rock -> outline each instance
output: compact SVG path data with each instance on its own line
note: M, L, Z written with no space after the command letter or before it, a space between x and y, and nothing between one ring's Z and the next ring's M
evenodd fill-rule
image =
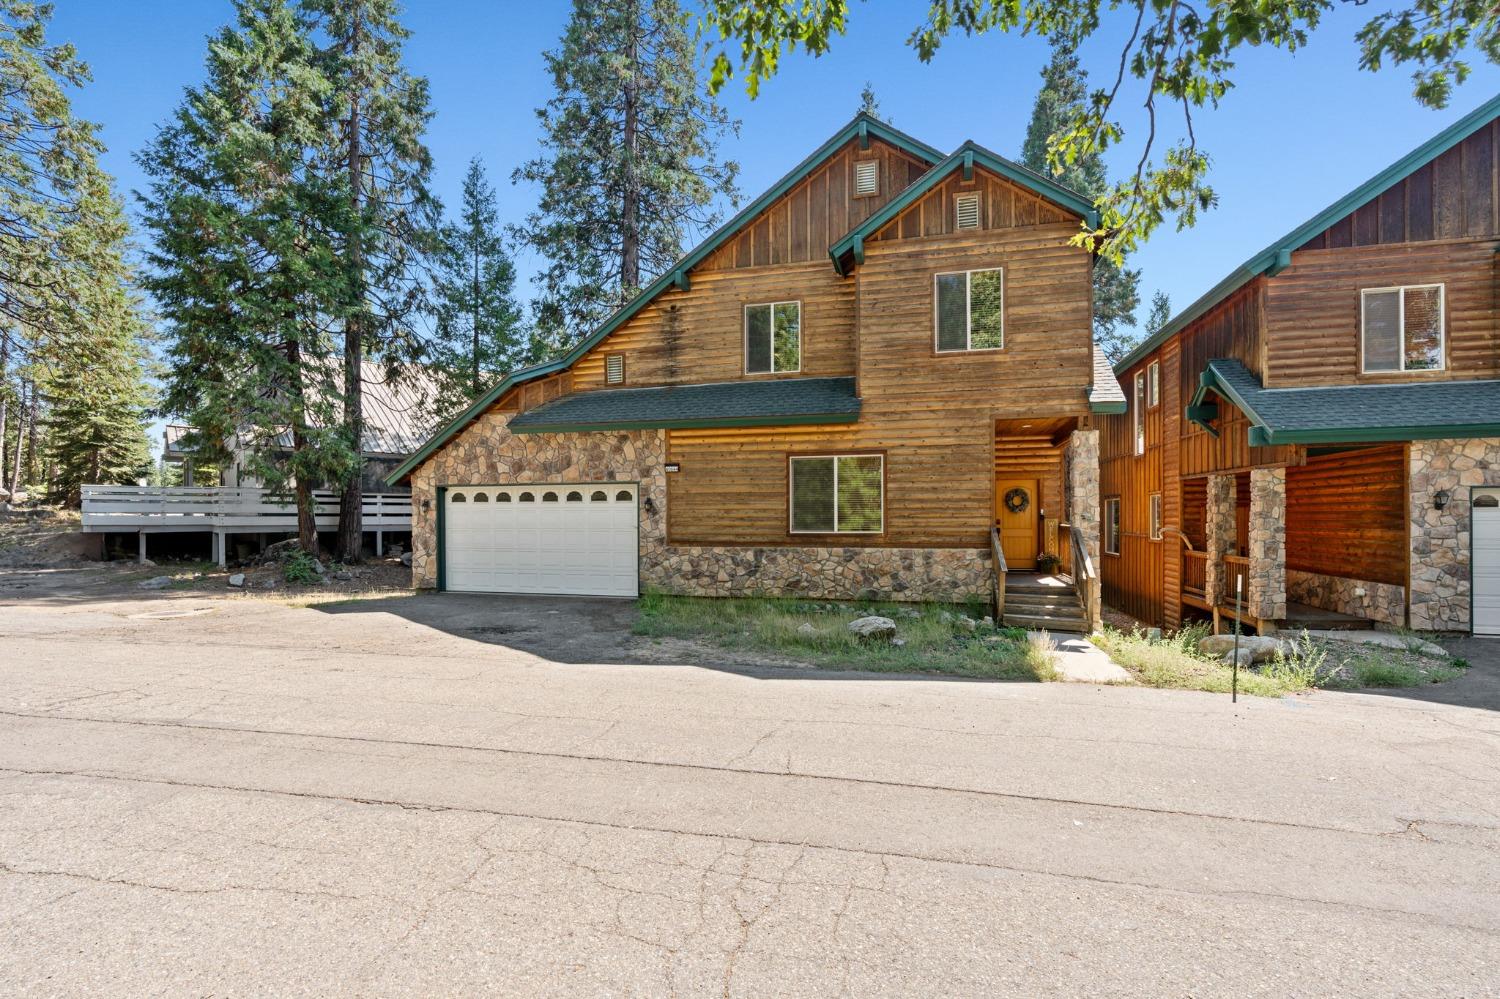
M905 639L897 637L890 640L890 644L894 647L903 647L907 644Z
M897 612L900 617L908 619L919 619L921 615L918 610L911 608L904 608Z
M269 545L262 554L261 561L265 563L275 563L285 560L300 550L300 544L297 538L292 538Z
M334 574L334 579L341 581L350 581L354 579L354 573L347 570L343 570Z
M1320 630L1308 632L1310 637L1320 639L1378 646L1417 653L1425 656L1443 659L1450 659L1449 653L1438 645L1414 635L1403 635L1379 631L1345 631Z
M891 619L886 617L873 615L857 619L849 623L848 630L863 639L889 641L896 637L896 623Z
M165 588L173 583L173 577L169 576L158 576L138 583L139 588L156 590Z
M313 571L319 575L324 575L327 571L327 569L320 559L313 558Z
M1273 659L1277 652L1289 653L1292 648L1291 643L1275 637L1249 636L1240 636L1239 647L1242 654L1248 653L1250 657L1249 662L1260 663ZM1206 636L1198 642L1198 650L1207 656L1222 657L1229 661L1235 647L1235 639L1233 635Z
M1151 627L1146 630L1146 636L1148 641L1153 642L1160 642L1163 636L1161 628Z
M244 573L233 573L228 578L228 586L238 588L245 586L246 581L246 577Z
M157 563L150 559L139 560L137 564L143 567L157 567Z
M990 616L987 615L981 618L980 623L984 628L994 628L994 619Z
M1241 667L1249 667L1254 661L1254 653L1249 649L1242 647L1238 653L1238 662ZM1223 656L1224 661L1228 664L1233 664L1237 658L1232 650Z
M804 622L798 626L797 631L798 635L811 636L817 634L817 629L810 623Z
M412 564L412 555L409 551L400 555L400 561L403 566L410 567Z
M977 627L977 622L966 616L960 615L955 622L960 629L969 633L973 633Z
M264 581L262 585L264 589L270 590L276 588L276 580L273 578L269 578Z

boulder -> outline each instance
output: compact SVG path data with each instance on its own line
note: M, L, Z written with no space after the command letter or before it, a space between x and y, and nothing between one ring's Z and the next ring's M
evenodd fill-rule
M798 626L796 630L799 635L808 636L812 636L817 634L817 629L811 623L805 622Z
M228 586L236 588L244 587L246 582L246 577L244 573L233 573L228 578Z
M1405 635L1379 631L1346 631L1321 630L1308 632L1310 637L1335 641L1378 646L1412 652L1425 656L1442 659L1450 658L1449 653L1440 646L1414 635Z
M872 615L857 619L849 623L848 628L850 632L865 640L889 641L895 638L897 627L895 622L887 617Z
M891 639L890 644L894 647L904 647L906 644L906 640L898 637Z
M354 573L347 570L342 570L334 574L334 579L341 581L350 581L354 579Z
M976 621L966 616L960 615L955 622L959 629L971 633L975 631L978 625Z
M1268 636L1239 636L1239 646L1242 656L1242 664L1246 663L1243 657L1247 652L1250 658L1248 662L1259 663L1269 661L1274 658L1277 652L1290 653L1292 649L1292 644L1282 639ZM1206 656L1224 657L1227 662L1234 655L1235 641L1234 635L1218 635L1202 638L1198 644L1198 651Z
M173 577L169 576L158 576L138 583L139 588L156 590L165 588L173 583Z
M897 612L900 617L908 619L918 619L922 616L919 611L913 608L903 608Z
M409 552L405 552L400 557L400 561L403 566L410 567L412 564L412 554Z
M321 576L327 572L326 566L319 559L313 558L313 568L314 572Z

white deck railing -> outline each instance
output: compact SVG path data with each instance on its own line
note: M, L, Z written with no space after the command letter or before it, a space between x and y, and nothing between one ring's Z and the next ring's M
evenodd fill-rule
M242 532L277 531L297 528L296 504L291 494L256 488L115 486L85 485L82 491L82 526L84 531L111 531L160 530ZM411 527L411 507L409 494L368 493L363 496L363 529L377 531L405 531ZM314 492L318 528L333 529L338 523L339 493L320 489Z

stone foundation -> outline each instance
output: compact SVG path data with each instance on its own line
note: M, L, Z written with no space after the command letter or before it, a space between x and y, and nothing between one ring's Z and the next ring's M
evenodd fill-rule
M641 496L640 575L642 588L690 596L801 595L818 599L890 599L916 601L990 600L993 576L988 549L930 549L863 547L677 547L666 542L665 433L659 429L610 433L512 435L508 429L508 413L489 412L448 443L413 474L413 584L420 589L437 586L436 541L436 487L503 483L638 482Z
M1481 486L1500 486L1500 438L1417 441L1410 445L1408 510L1411 530L1410 583L1410 627L1420 630L1467 631L1471 628L1470 606L1471 488ZM1436 509L1434 498L1439 491L1447 491L1450 500L1443 510Z
M1293 601L1324 609L1352 615L1394 626L1401 626L1404 622L1405 589L1401 586L1343 577L1332 576L1289 569L1286 575L1287 595Z

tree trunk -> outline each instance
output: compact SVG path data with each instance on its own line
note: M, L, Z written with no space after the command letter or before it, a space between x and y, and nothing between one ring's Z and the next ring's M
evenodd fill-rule
M623 182L622 231L620 281L620 299L621 303L640 286L639 204L640 200L639 166L637 160L639 87L639 43L640 15L638 4L633 0L626 7L631 22L626 81L624 85L624 121L623 140L625 163Z
M479 233L476 228L471 233L473 248L473 255L471 281L471 322L472 344L472 391L476 398L480 390L480 316L481 311L480 294L480 278Z
M0 477L3 477L3 470L6 466L4 460L6 449L6 433L8 413L8 394L6 390L6 383L8 372L9 348L9 337L4 331L0 331Z
M315 557L319 553L313 485L306 476L297 474L294 483L294 494L297 516L299 548ZM306 409L300 344L294 340L288 345L288 354L294 374L296 391L294 409L291 415L292 425L292 447L294 456L301 454L308 446L306 436Z
M18 493L20 484L27 418L26 398L27 383L24 379L20 384L20 390L18 395L17 422L14 450L12 454L12 466L9 490L13 503Z
M350 113L348 127L347 167L351 205L356 219L349 246L349 265L355 275L356 311L346 321L344 339L344 419L347 436L356 455L354 466L341 495L336 556L347 565L362 561L363 454L362 445L362 388L363 312L365 305L361 220L364 158L362 147L362 118L359 87L360 80L350 84ZM356 9L348 45L351 60L357 62L362 44L362 25Z

